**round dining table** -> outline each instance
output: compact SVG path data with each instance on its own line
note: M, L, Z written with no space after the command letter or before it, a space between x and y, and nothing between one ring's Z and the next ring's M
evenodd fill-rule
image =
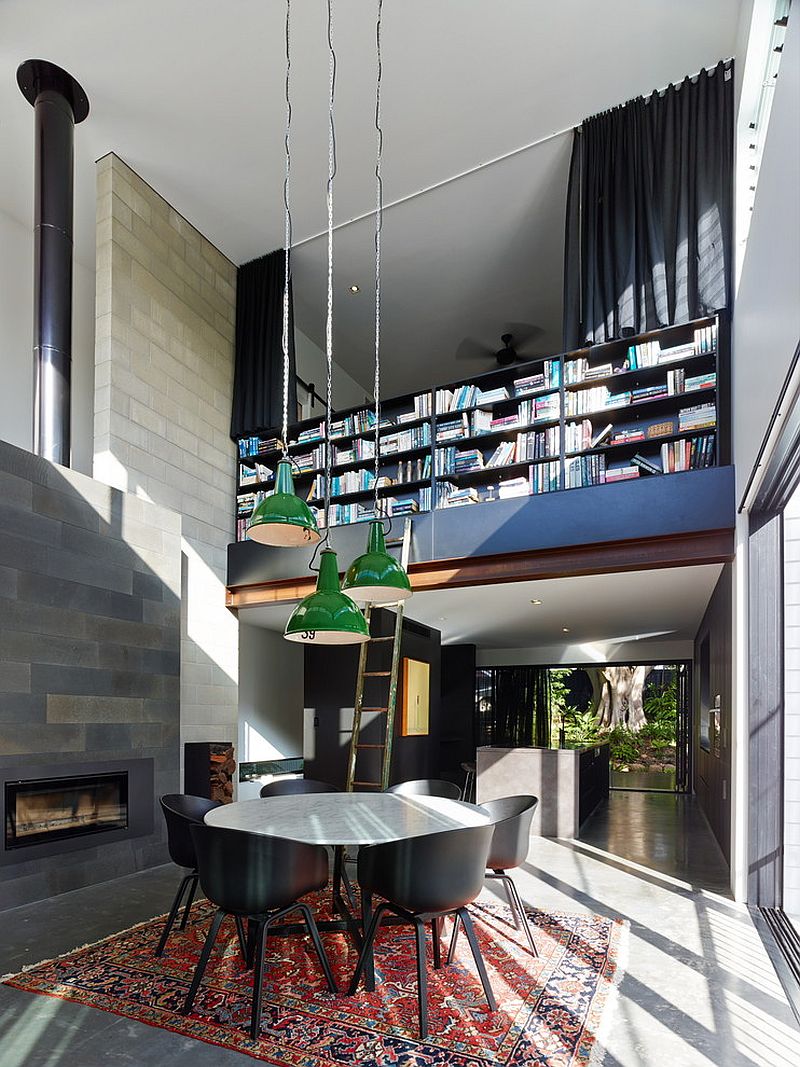
M361 846L389 842L436 832L489 823L489 815L476 805L439 797L402 795L395 793L341 793L331 792L259 798L223 805L208 812L204 819L208 825L301 841L306 843L339 846Z
M289 839L319 845L334 846L333 906L341 919L317 919L319 930L348 931L360 952L371 913L371 901L367 894L361 894L360 917L354 915L356 904L344 863L344 851L347 846L369 846L437 832L487 824L490 820L488 813L477 805L445 798L391 793L349 793L331 792L259 798L222 805L205 814L205 823L211 826ZM374 961L371 949L364 963L363 978L367 989L374 989ZM305 928L290 924L272 928L272 933L305 933ZM351 907L339 891L343 882ZM394 917L386 917L385 923L402 921Z

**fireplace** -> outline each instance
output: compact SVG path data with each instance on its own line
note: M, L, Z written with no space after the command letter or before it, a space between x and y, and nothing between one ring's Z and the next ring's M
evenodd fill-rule
M80 836L128 828L128 773L120 772L18 781L6 781L5 786L5 848L13 849Z
M90 850L96 858L98 848L153 833L157 802L153 758L141 758L73 763L55 763L18 766L13 770L0 768L0 824L3 828L3 839L0 845L0 866L31 863L78 850Z

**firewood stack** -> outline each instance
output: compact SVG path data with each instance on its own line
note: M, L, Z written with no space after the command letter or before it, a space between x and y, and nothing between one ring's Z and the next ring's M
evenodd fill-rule
M234 748L221 745L211 745L209 754L210 766L210 799L229 804L233 798L233 780L237 765L234 756Z

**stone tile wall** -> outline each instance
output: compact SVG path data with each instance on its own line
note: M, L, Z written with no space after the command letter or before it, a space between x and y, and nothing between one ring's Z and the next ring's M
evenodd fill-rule
M0 442L0 771L12 770L22 778L27 764L62 764L67 775L71 765L99 761L113 767L115 759L150 758L154 759L153 834L117 842L102 842L56 856L0 865L0 907L8 907L139 870L168 859L157 796L179 788L180 585L181 581L180 518L174 513Z
M110 154L98 162L95 414L95 477L176 511L181 515L183 564L181 668L181 722L183 740L236 740L238 705L238 626L224 604L227 544L234 538L233 510L236 470L235 448L229 437L233 379L236 267L115 154Z

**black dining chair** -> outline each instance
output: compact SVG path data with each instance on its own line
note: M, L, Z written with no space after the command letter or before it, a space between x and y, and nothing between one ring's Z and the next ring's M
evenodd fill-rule
M260 791L260 798L280 796L325 793L337 793L342 791L337 787L327 783L311 779L301 779L281 779L265 784Z
M531 822L539 802L536 796L519 795L480 803L481 808L489 814L494 827L494 831L487 861L486 878L501 880L505 890L515 927L524 929L532 955L538 956L529 921L516 886L507 870L520 866L526 860L529 848ZM459 921L456 916L448 958L449 963L453 959L458 936Z
M373 893L384 898L376 909L367 928L363 947L349 989L350 996L355 994L383 918L390 912L415 925L420 1037L424 1039L428 1032L426 948L426 923L430 922L433 937L434 967L441 967L440 931L441 919L446 915L455 914L463 924L490 1010L496 1010L496 1004L471 920L466 908L482 891L486 859L493 831L490 824L444 831L361 848L358 861L358 878L362 894L362 906L365 919L370 915Z
M166 823L168 848L171 859L177 866L189 869L189 873L185 874L180 883L155 953L156 958L162 955L181 906L184 894L188 886L188 893L179 929L185 929L198 884L197 860L190 830L191 825L202 824L206 813L220 806L220 802L201 797L181 794L166 794L159 799Z
M217 907L183 1007L183 1014L190 1014L223 919L228 915L235 917L239 930L245 919L249 920L247 962L254 970L250 1036L255 1041L259 1037L263 989L265 944L270 928L294 911L299 911L305 921L330 992L337 992L329 962L311 911L301 898L313 891L324 887L328 877L328 859L324 847L285 839L196 824L191 831L198 860L200 883L207 898Z
M454 783L445 780L433 779L423 779L421 780L413 780L399 783L388 788L387 792L407 796L423 796L438 797L455 800L459 800L461 796L461 789Z

